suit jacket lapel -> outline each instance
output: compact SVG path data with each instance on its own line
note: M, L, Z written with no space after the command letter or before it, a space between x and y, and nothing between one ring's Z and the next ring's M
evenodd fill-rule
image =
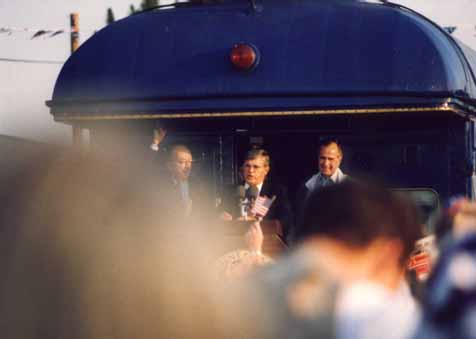
M271 186L268 181L265 180L262 187L259 195L262 196L266 196L270 197L271 191Z
M260 196L268 196L266 197L271 198L275 195L278 194L277 186L275 185L270 181L265 181L260 192ZM272 204L271 208L272 210L275 205L275 203Z

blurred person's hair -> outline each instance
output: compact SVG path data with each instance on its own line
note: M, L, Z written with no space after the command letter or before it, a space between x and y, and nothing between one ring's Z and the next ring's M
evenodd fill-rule
M475 205L467 197L457 196L449 199L446 203L446 208L442 209L436 221L434 232L437 246L441 249L449 245L458 237L470 230L473 231L473 228L469 225L473 225L476 218Z
M413 249L415 241L422 236L421 228L417 221L416 209L412 203L401 195L391 191L377 184L364 181L348 180L342 183L322 188L311 194L305 205L303 221L296 229L296 239L300 242L315 236L326 236L357 248L363 248L379 237L386 237L400 240L403 247L400 264L404 265Z
M0 265L2 272L0 283L0 335L5 338L39 339L46 338L206 338L223 337L224 331L232 330L238 308L234 307L232 312L225 312L226 298L211 291L214 286L208 279L206 265L208 257L201 250L207 247L206 238L202 235L199 243L193 233L194 227L187 227L187 234L178 235L175 230L182 226L169 216L168 193L160 190L160 181L155 186L151 184L153 168L146 168L130 161L108 160L103 155L72 153L66 154L49 151L33 154L12 172L0 178Z
M438 246L441 246L448 236L450 239L453 230L455 217L460 211L462 202L465 201L465 198L458 196L454 196L456 197L452 197L445 202L446 207L441 210L439 214L435 224L435 228L434 232Z
M436 220L435 225L435 230L434 234L435 234L436 243L439 247L441 246L443 241L446 237L446 236L450 235L453 228L454 216L445 211L441 213L440 214Z

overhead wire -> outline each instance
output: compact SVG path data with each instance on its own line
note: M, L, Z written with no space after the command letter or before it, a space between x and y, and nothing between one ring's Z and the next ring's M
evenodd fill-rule
M29 59L9 58L4 58L0 57L0 62L7 62L24 63L43 64L63 64L64 62L65 61L53 60L44 60L39 59L37 60L33 59Z
M86 35L96 34L97 30L86 29L79 32L72 29L59 28L53 29L38 28L18 27L14 27L11 26L7 27L0 27L0 37L12 37L16 39L19 37L15 36L11 36L18 33L34 33L28 40L40 40L39 37L46 38L52 38L62 34L66 34L79 33L83 36L86 32ZM37 64L62 64L66 61L57 60L35 59L18 58L14 58L0 57L0 62L24 63Z

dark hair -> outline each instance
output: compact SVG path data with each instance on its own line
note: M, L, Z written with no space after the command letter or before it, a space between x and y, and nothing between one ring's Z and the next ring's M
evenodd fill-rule
M449 233L450 235L453 228L454 216L451 215L445 212L444 212L439 215L435 224L435 233L436 241L439 246L441 246L443 240Z
M337 147L341 155L343 155L343 149L341 144L340 143L337 138L330 137L326 137L326 138L321 139L319 143L318 152L319 153L322 147L327 147L333 144L335 144Z
M403 264L413 250L415 241L423 235L417 220L416 208L402 196L390 191L379 185L361 181L347 180L342 183L319 189L310 195L304 208L302 223L296 229L296 240L301 241L314 236L327 236L341 241L354 247L364 247L379 236L399 239L402 243L403 249L401 260Z
M269 154L266 150L262 149L250 149L252 150L248 151L244 159L244 161L258 159L256 158L263 157L264 159L265 165L268 166L270 165L270 158Z
M454 220L457 213L458 215L461 205L457 202L465 199L461 197L451 197L445 204L447 207L442 210L439 215L436 221L434 231L436 239L438 246L442 246L444 239L446 239L448 235L451 235L453 228Z

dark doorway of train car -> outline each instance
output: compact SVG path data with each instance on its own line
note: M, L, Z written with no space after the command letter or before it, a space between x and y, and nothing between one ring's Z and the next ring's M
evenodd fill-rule
M236 164L240 164L247 150L254 147L267 149L271 157L271 170L269 175L270 179L287 186L290 196L293 201L300 184L318 171L318 147L323 138L336 137L343 146L344 156L341 166L342 170L347 174L358 177L374 178L386 183L393 188L426 188L435 190L441 197L448 197L452 191L464 190L464 177L460 175L452 176L461 179L450 181L451 173L459 173L458 167L449 168L453 155L453 147L447 143L448 138L445 131L438 131L423 133L417 133L407 132L403 134L375 133L334 133L315 131L316 132L284 133L248 133L235 136L236 146L235 158Z

